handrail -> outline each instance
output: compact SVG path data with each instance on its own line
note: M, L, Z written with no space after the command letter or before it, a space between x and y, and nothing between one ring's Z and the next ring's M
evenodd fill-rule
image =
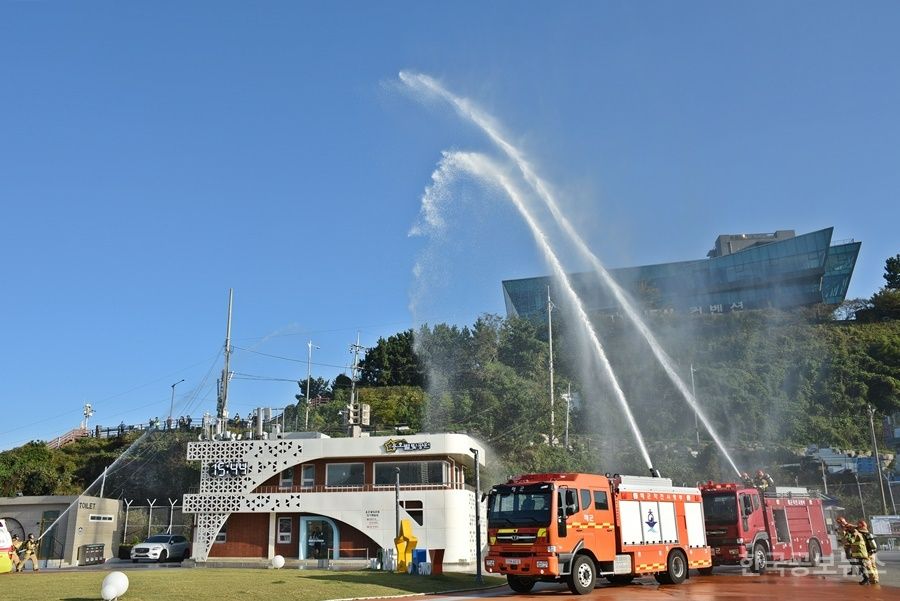
M251 492L268 494L279 493L320 493L343 492L389 492L394 490L394 485L384 485L364 484L366 485L342 486L325 486L321 485L311 486L294 485L289 487L273 486L259 486ZM446 483L438 484L401 485L400 490L407 491L450 490L463 490L469 488L463 483Z

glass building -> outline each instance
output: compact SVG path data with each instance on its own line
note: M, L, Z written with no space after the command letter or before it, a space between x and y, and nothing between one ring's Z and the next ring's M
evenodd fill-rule
M786 308L824 304L832 305L841 303L846 295L861 243L852 240L832 244L833 227L797 236L789 229L770 234L747 234L719 236L707 259L609 270L613 279L635 299L652 310L691 314L721 313L762 308ZM550 276L503 281L502 286L508 316L532 317L546 314L548 285L552 297L559 298L556 280ZM617 304L596 273L571 273L570 281L589 312L617 312Z

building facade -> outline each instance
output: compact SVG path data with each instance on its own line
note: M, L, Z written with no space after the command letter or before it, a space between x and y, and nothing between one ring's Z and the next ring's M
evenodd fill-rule
M480 464L484 463L484 448L469 436L458 434L427 434L398 437L331 438L316 433L289 433L275 440L202 441L188 444L187 459L201 462L199 493L184 495L184 512L196 514L191 557L199 563L218 558L270 559L278 554L288 559L366 559L394 546L397 519L410 519L420 549L444 550L444 563L466 565L475 561L475 496L473 487L466 484L464 471L474 469L473 449L479 449ZM394 494L399 473L399 505Z
M833 227L797 236L790 229L768 234L719 235L707 259L608 270L614 280L637 301L657 311L691 314L721 313L762 308L788 308L821 304L836 305L845 299L861 243L853 241L832 244ZM552 276L502 281L502 286L508 316L535 317L546 314L548 285L553 297L558 298L556 281ZM595 313L614 313L618 311L616 301L594 272L570 274L571 282L588 311Z
M114 558L120 532L118 521L121 505L120 500L86 496L22 496L18 497L0 497L0 517L6 521L10 535L17 534L23 541L28 534L34 534L40 541L38 556L41 567L51 566L60 567L80 565L80 551L84 545L103 544L103 558Z

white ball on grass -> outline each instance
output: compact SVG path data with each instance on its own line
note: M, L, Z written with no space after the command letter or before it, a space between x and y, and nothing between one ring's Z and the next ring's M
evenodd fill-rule
M105 577L101 586L101 594L107 587L111 587L114 594L112 598L120 597L125 594L129 585L129 581L127 575L122 572L115 571L110 573Z
M275 555L272 559L272 567L276 569L281 569L285 565L285 561L282 555Z

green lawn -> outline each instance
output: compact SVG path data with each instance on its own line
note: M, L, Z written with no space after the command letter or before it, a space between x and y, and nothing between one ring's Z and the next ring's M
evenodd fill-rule
M476 588L473 575L452 573L439 576L416 576L369 571L329 571L286 569L233 569L223 568L185 569L152 569L122 570L129 577L129 589L121 599L125 601L195 601L237 599L243 601L285 599L300 601L317 601L357 597L386 596ZM0 575L0 585L4 598L20 601L95 601L100 599L101 582L110 571L61 571L43 570L36 574L30 573ZM488 586L506 582L495 577L484 577Z

